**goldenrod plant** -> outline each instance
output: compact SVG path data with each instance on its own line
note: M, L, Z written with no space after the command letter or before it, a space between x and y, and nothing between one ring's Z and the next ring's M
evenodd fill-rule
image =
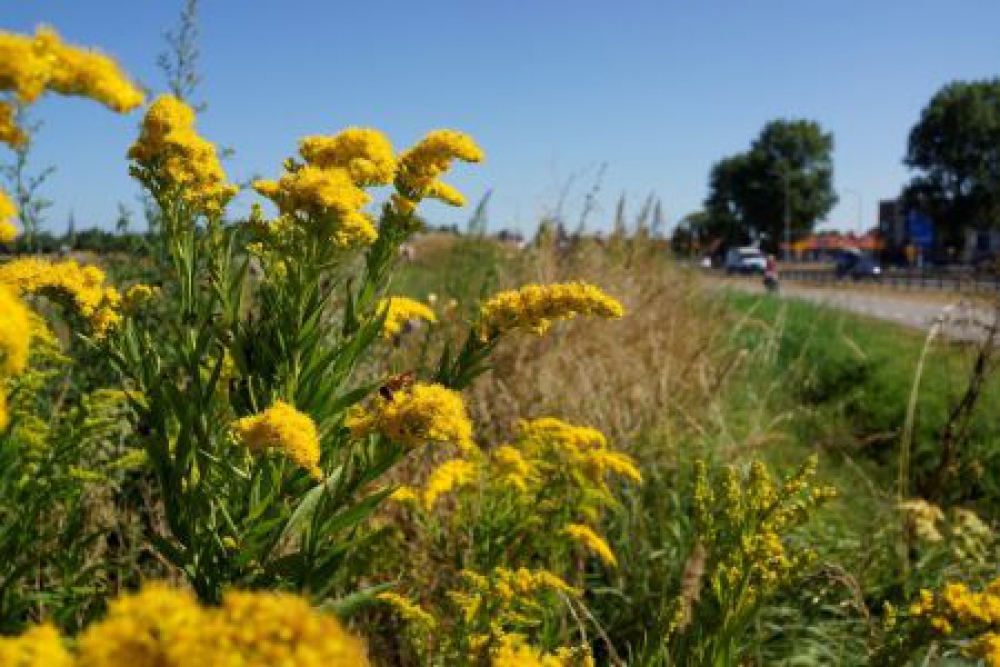
M215 667L219 665L239 665L249 667L268 667L273 665L366 667L370 664L364 642L345 629L336 619L315 609L303 598L288 593L228 591L218 606L205 607L188 591L156 583L146 585L139 593L123 595L112 602L105 618L91 625L73 641L69 641L50 625L36 625L17 637L0 639L0 664L34 667L119 667L123 665L155 665L163 667Z
M617 558L599 531L603 514L615 501L613 491L621 483L640 484L641 474L630 457L610 445L599 431L548 417L521 422L512 441L486 451L473 444L457 450L458 456L440 463L420 482L396 487L386 519L393 532L393 549L379 558L385 576L398 578L397 591L379 596L405 627L403 652L414 656L419 664L475 664L509 650L513 636L534 650L558 652L581 659L588 651L576 645L582 635L574 622L574 608L582 609L590 568L616 568ZM426 572L436 573L429 581Z

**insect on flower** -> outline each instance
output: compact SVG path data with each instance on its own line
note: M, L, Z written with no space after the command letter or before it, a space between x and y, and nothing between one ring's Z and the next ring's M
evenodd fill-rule
M379 389L379 393L382 398L387 401L393 401L395 392L401 391L413 385L416 379L416 374L412 371L408 371L403 373L392 375L386 381Z

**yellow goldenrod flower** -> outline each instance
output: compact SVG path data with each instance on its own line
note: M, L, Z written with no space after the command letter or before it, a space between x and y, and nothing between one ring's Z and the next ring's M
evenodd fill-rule
M384 338L390 339L398 336L409 323L416 321L424 321L432 323L437 321L434 311L424 304L418 301L404 297L391 297L382 299L377 303L376 312L386 312L382 333Z
M348 171L341 169L325 169L307 165L286 174L277 182L264 180L255 182L254 187L260 194L273 200L283 213L305 212L320 216L330 214L345 216L355 213L370 201L370 195L353 182Z
M88 97L119 113L127 112L143 103L143 93L125 75L114 61L107 56L96 51L64 44L52 28L40 27L33 37L0 32L0 90L13 91L21 103L31 103L47 90L66 95Z
M593 667L594 661L587 647L562 647L554 654L548 654L540 649L530 646L522 635L515 633L505 633L500 639L497 646L493 651L490 666L495 667Z
M6 394L4 392L3 388L0 388L0 433L2 433L7 427L10 421L10 417L7 402Z
M503 568L498 568L493 572L494 580L493 585L496 591L502 598L509 599L522 596L530 596L536 593L544 591L558 592L574 597L580 596L582 592L566 583L562 578L545 569L532 570L521 568L514 570Z
M379 600L391 606L405 622L415 625L421 632L428 632L434 629L437 625L437 621L433 616L418 605L407 598L398 594L391 592L381 592L375 597Z
M451 130L437 130L429 133L418 143L403 153L399 160L397 174L395 181L398 197L393 199L399 213L408 214L419 201L426 197L435 197L451 205L462 206L465 200L457 190L436 180L448 170L455 159L473 163L484 160L483 152L468 135Z
M441 496L457 488L474 483L477 471L476 465L468 461L456 459L444 463L435 468L427 479L423 494L423 502L426 509L430 510Z
M982 659L987 667L1000 667L1000 632L996 631L988 631L976 638L969 647L967 651L968 655Z
M9 220L0 219L0 244L7 244L12 242L18 237L18 228Z
M472 447L472 424L468 417L461 394L440 385L418 383L410 387L394 393L390 399L378 398L369 409L357 407L348 415L347 426L355 437L363 437L372 433L380 433L392 441L411 447L432 443L452 443L464 449Z
M32 332L30 312L18 297L0 283L0 378L19 374L27 367L29 347Z
M612 550L605 540L588 526L580 524L569 524L562 531L576 542L595 555L608 566L613 567L617 567L617 560Z
M4 190L0 188L0 243L4 244L9 243L15 240L18 234L18 229L14 224L12 219L17 215L17 209ZM0 141L3 141L2 132L2 114L0 114Z
M294 220L297 213L304 215L319 225L319 231L337 247L343 249L369 245L377 239L378 234L371 219L360 209L370 201L370 196L353 181L346 169L324 169L307 165L285 174L279 181L259 180L252 185L257 192L273 201L287 220Z
M145 586L141 593L123 596L111 602L105 619L87 628L78 638L78 667L117 667L121 665L156 665L171 666L178 664L171 659L171 651L182 641L190 641L203 626L205 617L191 592L172 588L160 583Z
M97 336L103 336L118 320L117 309L120 303L120 296L114 288L105 286L105 273L96 266L82 266L71 260L56 262L35 258L23 258L0 265L0 285L6 285L21 294L40 294L64 303L87 321Z
M219 214L238 189L229 184L218 158L215 146L195 133L195 112L181 100L171 95L162 95L151 104L141 124L140 136L128 151L128 157L135 163L131 173L154 192L165 190L172 192L195 211L211 215Z
M191 641L180 641L172 654L171 667L208 667L212 665L237 665L249 667L269 667L273 665L293 665L297 667L324 667L336 665L367 667L369 663L363 642L349 633L332 615L315 610L306 600L294 594L279 592L229 592L224 597L222 607L217 610L207 609L202 613L207 617L204 626Z
M403 485L395 489L389 496L390 500L403 504L415 503L419 502L420 497L416 489L410 486Z
M33 627L18 637L0 638L0 665L12 667L72 667L74 662L57 630L48 624Z
M577 452L589 450L604 449L608 446L605 436L599 431L594 428L569 424L557 418L549 417L544 417L531 420L521 420L518 424L520 439L524 440L530 449L542 443L569 451Z
M609 472L628 479L636 483L642 483L642 475L632 458L624 453L601 449L595 449L587 452L585 456L585 466L593 479L601 479Z
M25 132L18 127L16 121L16 114L13 105L0 100L0 143L4 143L16 147L22 145L27 138ZM0 218L4 217L0 214Z
M501 292L481 306L481 324L483 335L494 336L521 328L542 335L555 321L571 319L579 315L595 316L607 318L620 318L625 313L622 305L596 287L582 282L561 284L543 285L529 285L520 289Z
M318 136L306 137L300 141L300 153L306 163L324 170L341 169L346 171L356 185L363 187L391 184L396 172L396 160L391 144L384 134L374 129L362 128L349 128L332 137Z
M525 458L518 449L510 445L502 445L492 452L493 465L490 471L503 483L512 486L524 494L528 489L528 483L535 474L533 467Z
M225 595L221 608L202 608L190 593L155 584L145 587L140 593L124 596L112 602L106 618L84 630L78 641L77 667L120 667L124 665L154 665L158 667L208 667L222 665L239 665L243 667L269 667L280 664L301 667L322 667L328 665L345 665L365 667L369 664L363 643L345 631L337 620L312 608L305 600L292 594L269 592L230 592Z
M464 196L454 187L439 181L435 181L428 189L426 196L437 199L449 205L456 207L460 207L464 206L466 202Z
M281 453L317 478L322 476L319 465L321 453L319 435L315 424L312 419L285 402L278 401L261 413L237 420L233 427L236 434L251 451L258 453L273 450Z

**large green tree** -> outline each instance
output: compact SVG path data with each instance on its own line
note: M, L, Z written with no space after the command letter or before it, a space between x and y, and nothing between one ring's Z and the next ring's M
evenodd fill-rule
M960 246L965 228L985 229L1000 226L1000 78L976 82L956 82L946 85L933 97L910 134L905 164L918 172L903 193L908 204L927 213L936 221L948 244Z
M811 231L817 222L829 212L837 200L833 187L833 135L822 130L817 122L805 120L774 120L764 127L747 152L723 159L714 166L710 175L709 192L705 205L710 217L709 229L731 243L740 243L750 239L759 239L766 248L777 249L784 238L787 218L794 239Z

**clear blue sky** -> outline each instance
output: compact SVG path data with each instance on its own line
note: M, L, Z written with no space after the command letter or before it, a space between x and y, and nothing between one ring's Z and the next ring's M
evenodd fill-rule
M300 135L333 132L350 124L383 128L400 148L435 127L453 127L473 134L489 155L483 166L459 168L450 179L473 200L492 186L491 226L533 230L540 215L552 209L569 178L579 175L568 195L566 216L574 222L599 164L607 162L598 223L607 225L619 193L626 192L634 212L640 198L653 191L662 199L670 223L701 205L711 163L746 146L764 123L776 117L810 117L835 134L836 186L843 196L828 225L853 229L860 192L866 226L875 222L877 199L895 195L908 175L901 162L908 132L931 95L947 81L1000 75L1000 3L995 0L709 0L701 2L578 0L399 0L375 2L201 0L203 96L211 106L199 123L203 135L237 151L227 166L234 178L275 174ZM48 98L35 108L46 124L39 143L38 162L59 167L46 192L56 202L48 226L59 232L72 208L79 227L111 224L119 201L134 205L137 189L128 177L123 155L136 130L139 112L121 118L85 101ZM175 25L181 0L0 0L0 27L26 32L43 22L55 26L69 42L100 46L154 92L165 88L154 61L163 48L162 31ZM427 211L435 223L465 222L468 212L435 207Z

